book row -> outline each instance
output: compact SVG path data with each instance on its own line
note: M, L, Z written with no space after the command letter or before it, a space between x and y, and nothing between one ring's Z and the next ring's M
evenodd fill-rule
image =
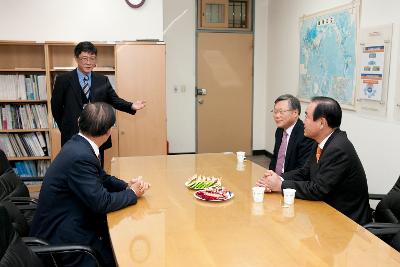
M50 164L50 160L40 160L38 161L17 161L12 163L14 171L21 177L43 177L45 174Z
M0 100L47 100L46 85L46 75L20 75L0 75Z
M48 128L48 121L47 106L44 104L28 105L30 104L22 105L0 105L0 122L1 120L0 129L4 130L11 129L31 129Z
M2 149L8 157L40 157L52 155L50 149L51 149L49 136L49 132L33 132L35 133L13 134L0 134L0 149Z

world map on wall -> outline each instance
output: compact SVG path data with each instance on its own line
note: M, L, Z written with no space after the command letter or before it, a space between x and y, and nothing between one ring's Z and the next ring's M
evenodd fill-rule
M347 9L318 16L309 17L302 20L300 28L300 63L299 92L298 96L302 99L309 99L317 95L328 96L335 99L342 104L353 105L355 88L356 54L356 29L357 31L356 17L353 13L353 9Z

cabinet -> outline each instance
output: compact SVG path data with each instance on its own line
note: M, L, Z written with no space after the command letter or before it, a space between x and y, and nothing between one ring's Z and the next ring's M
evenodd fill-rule
M120 42L122 43L94 43L98 50L97 65L94 71L107 75L119 96L129 101L143 99L147 101L147 107L133 115L117 112L117 121L112 130L113 147L105 151L105 169L109 172L111 157L116 156L151 155L166 154L166 117L165 94L165 44L156 43ZM73 52L76 43L70 42L46 42L42 43L30 42L0 42L0 75L23 75L27 77L44 76L44 87L45 97L31 99L5 98L6 94L0 79L0 106L13 106L17 107L40 106L46 110L46 127L21 129L0 129L0 136L14 135L20 137L26 134L42 135L45 139L47 152L40 156L20 156L11 157L7 154L14 166L20 162L29 161L30 164L39 165L44 165L39 176L43 176L51 160L56 156L60 149L60 133L52 118L50 98L56 76L62 73L77 68ZM1 140L0 147L4 146Z
M49 164L52 153L51 148L51 140L49 127L50 119L48 111L50 95L47 89L47 73L45 61L45 44L32 42L5 42L0 42L0 148L4 150L16 171L22 176L32 177L43 176Z
M141 99L146 100L147 104L146 108L137 112L133 119L131 115L121 112L117 112L119 149L119 156L152 155L167 154L166 127L165 80L165 45L133 43L129 44L121 44L117 45L116 62L118 94L125 99Z

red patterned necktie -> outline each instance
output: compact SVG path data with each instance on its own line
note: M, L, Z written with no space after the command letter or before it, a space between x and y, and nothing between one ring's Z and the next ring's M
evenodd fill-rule
M316 152L316 158L318 164L322 151L322 150L319 146L318 144Z

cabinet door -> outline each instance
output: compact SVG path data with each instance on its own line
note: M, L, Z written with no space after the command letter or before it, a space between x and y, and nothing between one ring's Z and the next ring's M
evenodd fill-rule
M228 0L203 0L201 6L201 27L206 28L228 28Z
M150 155L159 155L166 154L167 141L166 140L166 115L165 92L165 45L151 44L123 44L117 45L116 54L116 82L117 92L119 96L129 101L144 100L148 103L145 108L137 112L135 116L117 111L118 122L119 138L119 156Z

